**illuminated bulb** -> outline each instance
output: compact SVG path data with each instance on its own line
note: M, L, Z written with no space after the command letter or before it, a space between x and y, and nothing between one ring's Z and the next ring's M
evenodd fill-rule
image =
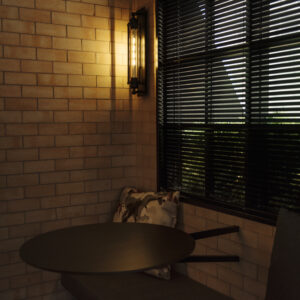
M132 66L136 66L136 39L134 36L132 39Z

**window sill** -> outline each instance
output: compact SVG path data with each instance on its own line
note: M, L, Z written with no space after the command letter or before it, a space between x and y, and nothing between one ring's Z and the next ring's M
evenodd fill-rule
M201 200L197 199L197 200L187 196L183 196L180 198L181 202L189 204L200 207L208 208L209 209L228 214L247 219L265 224L271 225L274 226L276 225L276 216L270 214L260 215L254 215L254 213L250 211L252 210L233 209L225 205L221 205L216 203L211 203Z

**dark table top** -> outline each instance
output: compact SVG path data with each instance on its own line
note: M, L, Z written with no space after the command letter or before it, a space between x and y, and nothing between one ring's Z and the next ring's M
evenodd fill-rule
M163 226L149 224L135 223L106 223L102 224L97 224L78 226L49 232L38 236L24 243L20 250L20 255L23 260L29 264L42 269L59 272L90 273L106 273L139 271L168 264L177 262L185 258L193 251L195 244L194 239L188 234L179 230Z

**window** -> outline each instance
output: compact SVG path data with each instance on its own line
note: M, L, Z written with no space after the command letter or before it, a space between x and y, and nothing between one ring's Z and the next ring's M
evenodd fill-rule
M278 0L157 0L157 30L159 42L159 64L157 78L159 153L159 188L174 190L179 189L185 197L211 205L228 208L236 212L241 212L267 220L274 220L280 206L296 210L300 209L300 0L289 1Z

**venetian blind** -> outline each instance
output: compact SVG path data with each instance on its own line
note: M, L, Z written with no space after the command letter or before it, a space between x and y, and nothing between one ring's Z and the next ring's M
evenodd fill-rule
M213 1L195 0L157 0L157 29L159 45L158 91L159 175L160 187L166 189L178 189L187 197L269 218L273 218L281 206L296 210L300 208L300 1L264 0L217 0Z

